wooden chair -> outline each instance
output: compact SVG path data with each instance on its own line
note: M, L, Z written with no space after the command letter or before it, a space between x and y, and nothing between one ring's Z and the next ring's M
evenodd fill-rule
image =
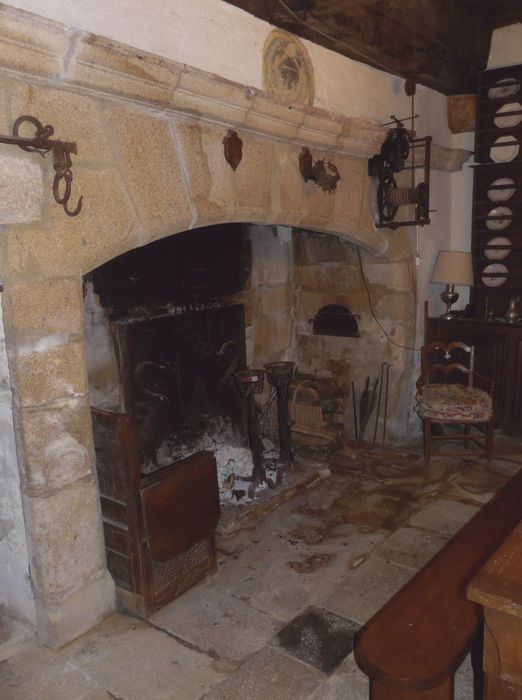
M492 401L494 382L477 374L474 370L474 347L458 341L449 342L435 341L422 347L421 352L421 375L417 382L417 409L423 421L424 455L425 464L429 465L432 453L432 442L464 440L464 451L437 451L436 454L451 455L466 455L479 453L485 450L488 460L492 460L494 423ZM456 434L434 434L434 424L443 425L462 425L464 429ZM470 444L478 445L481 450L469 450ZM482 388L476 385L482 383Z

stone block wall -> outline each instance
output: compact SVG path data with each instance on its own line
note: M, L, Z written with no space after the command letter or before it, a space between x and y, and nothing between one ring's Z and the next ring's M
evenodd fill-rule
M295 292L297 312L297 360L300 370L326 376L333 373L348 373L354 382L357 402L364 388L366 377L370 377L370 386L380 377L382 363L390 363L390 381L389 414L387 418L387 440L404 437L405 417L411 409L413 389L411 379L414 353L411 349L415 339L415 312L416 306L414 264L407 233L396 231L387 259L378 258L360 249L360 263L356 246L335 237L309 233L298 230L294 233L295 265ZM342 305L358 316L357 320L359 337L339 337L313 334L311 321L322 307L332 304ZM354 424L351 400L346 418L347 435L354 436ZM376 410L369 421L373 430ZM365 439L369 438L371 430L367 429ZM361 263L366 286L361 273ZM381 426L383 413L381 406Z
M234 298L245 305L247 352L247 365L252 368L260 368L267 362L295 359L294 323L295 319L293 279L293 261L291 237L291 229L280 226L271 226L251 225L249 229L252 253L252 273L246 291Z

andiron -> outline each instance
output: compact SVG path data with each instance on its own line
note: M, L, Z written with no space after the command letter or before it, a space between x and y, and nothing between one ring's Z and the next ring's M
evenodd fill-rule
M252 457L253 464L252 483L249 489L249 497L253 499L257 487L265 482L272 484L267 481L263 451L263 446L260 435L260 431L255 400L255 394L259 394L263 392L264 378L264 374L263 370L252 370L247 369L235 372L234 376L238 388L241 394L246 400L249 441Z
M54 200L63 207L66 214L71 217L75 217L81 212L83 197L81 195L75 209L69 208L73 176L71 154L77 154L77 148L76 143L63 141L49 138L54 134L54 128L50 125L44 125L35 117L28 115L24 115L17 118L13 126L13 136L0 136L0 143L16 145L28 152L39 152L43 158L46 152L52 152L54 174L53 185ZM19 136L19 129L25 122L35 126L35 135L31 138ZM63 193L59 192L62 186L63 179Z
M277 396L278 418L278 422L280 442L280 460L284 463L285 467L290 467L293 463L293 455L291 441L291 424L289 412L288 397L288 387L294 375L295 366L295 362L288 362L282 361L268 363L264 365L268 382L276 389Z

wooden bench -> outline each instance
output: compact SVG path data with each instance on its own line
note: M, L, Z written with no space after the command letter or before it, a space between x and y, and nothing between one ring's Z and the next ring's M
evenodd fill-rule
M451 700L453 696L454 673L470 649L481 627L483 613L480 606L466 599L466 587L471 579L520 521L522 513L522 469L443 547L441 551L371 618L356 636L354 653L358 665L370 677L370 700Z

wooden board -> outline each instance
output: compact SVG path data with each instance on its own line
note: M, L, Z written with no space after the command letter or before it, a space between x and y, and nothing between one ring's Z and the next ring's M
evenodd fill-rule
M152 558L161 561L166 561L187 550L195 544L212 536L217 526L220 514L219 492L215 457L209 452L201 452L173 465L155 472L142 481L141 493L148 546Z

